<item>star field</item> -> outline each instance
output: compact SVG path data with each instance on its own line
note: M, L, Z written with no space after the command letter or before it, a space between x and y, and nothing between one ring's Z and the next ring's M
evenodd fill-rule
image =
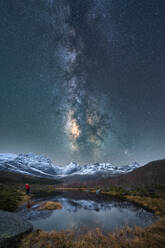
M59 0L23 1L1 0L0 5L0 14L1 18L0 27L1 34L0 41L0 144L1 152L34 152L43 154L53 159L56 163L63 164L74 160L81 164L91 162L111 162L115 164L126 164L136 160L142 164L155 159L164 158L165 136L165 100L164 96L165 88L165 45L165 17L164 13L165 3L161 0L156 1L132 0L117 1L111 0Z

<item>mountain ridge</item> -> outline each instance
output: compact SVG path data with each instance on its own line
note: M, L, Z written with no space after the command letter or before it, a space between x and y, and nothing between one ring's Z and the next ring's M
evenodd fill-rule
M47 157L42 155L38 155L34 153L24 153L26 154L21 153L17 155L10 153L4 153L0 155L0 171L8 171L20 173L33 176L52 178L63 178L77 176L113 176L127 173L132 171L141 166L136 162L130 165L120 166L116 166L109 163L100 163L81 165L72 162L65 166L60 166L56 165Z
M116 177L110 178L108 178L104 180L100 179L98 183L102 184L100 185L104 185L123 186L130 186L132 187L137 186L152 185L158 185L165 184L165 159L160 159L162 160L158 160L152 161L139 168L131 172L124 175L120 175Z

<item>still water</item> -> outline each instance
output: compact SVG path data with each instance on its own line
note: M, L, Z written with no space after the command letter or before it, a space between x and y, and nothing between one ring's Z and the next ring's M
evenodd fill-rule
M114 230L126 226L134 227L135 226L145 227L149 225L156 220L156 218L153 213L151 213L140 207L128 202L124 201L119 201L116 199L100 195L101 196L97 196L92 194L86 193L68 193L64 192L59 195L49 198L45 199L39 199L33 202L32 206L27 208L25 207L19 211L26 218L33 224L34 229L41 229L46 231L55 230L60 231L74 228L75 229L86 229L90 230L94 229L98 227L104 231L109 231ZM46 210L39 210L39 205L46 201L57 201L61 203L64 209L50 211Z

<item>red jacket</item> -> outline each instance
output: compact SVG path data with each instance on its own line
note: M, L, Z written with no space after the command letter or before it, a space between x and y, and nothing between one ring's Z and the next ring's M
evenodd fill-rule
M25 186L27 190L30 189L30 185L28 184L25 185Z

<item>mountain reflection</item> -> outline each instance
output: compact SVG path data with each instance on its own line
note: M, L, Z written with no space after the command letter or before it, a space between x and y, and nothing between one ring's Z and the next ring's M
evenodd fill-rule
M41 229L46 231L55 230L59 231L61 230L74 229L78 230L83 228L84 229L92 230L98 227L105 231L109 231L126 226L134 227L135 226L139 226L144 227L149 225L156 219L153 213L151 213L144 209L140 207L129 202L123 201L119 201L116 199L108 197L101 195L97 196L93 194L89 194L68 192L69 193L64 192L63 194L52 197L41 199L31 202L31 208L27 208L27 205L19 210L23 217L29 220L33 225L35 229ZM60 203L64 208L57 210L40 210L40 205L47 201L56 201Z

